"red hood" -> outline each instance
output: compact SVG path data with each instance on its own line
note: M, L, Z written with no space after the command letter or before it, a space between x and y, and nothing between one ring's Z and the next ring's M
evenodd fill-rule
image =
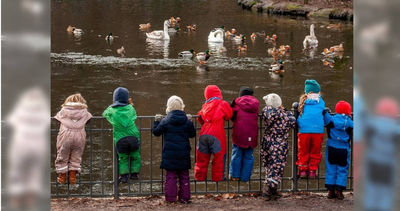
M249 95L245 95L245 96L240 97L235 100L235 103L243 110L250 113L258 113L259 109L259 101L253 96Z
M217 87L219 86L213 85L209 85L205 88L204 95L205 99L207 100L212 97L217 97L221 99L222 99L222 97L221 90Z

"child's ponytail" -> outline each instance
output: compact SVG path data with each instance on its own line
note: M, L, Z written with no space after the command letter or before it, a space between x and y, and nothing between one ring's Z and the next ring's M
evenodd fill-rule
M303 94L300 98L299 102L299 106L298 108L300 115L302 115L306 99L307 99L307 95L305 94Z

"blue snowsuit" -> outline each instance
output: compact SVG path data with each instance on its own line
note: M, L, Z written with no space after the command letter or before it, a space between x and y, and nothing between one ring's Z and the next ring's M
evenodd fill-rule
M326 150L326 168L325 185L328 190L342 190L346 189L347 179L349 169L351 152L350 147L350 140L352 140L353 121L350 116L343 114L338 114L332 115L328 112L324 112L324 118L325 124L327 128L328 138Z

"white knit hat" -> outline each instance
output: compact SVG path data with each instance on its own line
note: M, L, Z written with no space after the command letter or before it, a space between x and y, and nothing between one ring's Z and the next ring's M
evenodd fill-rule
M171 111L176 110L181 110L183 111L185 106L183 102L182 98L181 98L178 96L174 95L172 96L168 99L167 104L166 112L167 114Z
M275 108L279 108L282 104L282 100L281 100L280 96L274 93L270 93L272 94L269 94L263 97L263 99L265 102L267 106L271 106Z

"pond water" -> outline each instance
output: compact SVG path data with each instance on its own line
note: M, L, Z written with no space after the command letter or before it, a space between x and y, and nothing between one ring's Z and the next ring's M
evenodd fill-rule
M336 21L308 20L301 18L279 17L242 10L233 0L171 1L149 0L123 0L119 1L52 1L51 10L51 30L52 34L51 51L52 115L56 114L66 97L79 91L87 100L90 112L97 117L112 101L112 91L119 86L127 87L133 96L138 115L152 115L165 112L165 105L169 96L176 95L183 97L186 112L194 114L200 109L204 100L203 91L208 84L216 84L221 88L224 99L230 102L237 96L241 85L251 86L263 106L262 96L273 92L280 95L286 108L290 108L292 103L298 100L304 89L304 80L314 78L321 84L323 97L328 107L333 108L337 101L342 100L352 102L353 67L353 24L342 22L342 30L326 29L327 25ZM230 39L225 39L224 46L228 52L221 54L213 54L206 65L200 67L197 61L178 59L178 52L191 49L200 52L213 47L208 44L207 38L210 31L222 25L228 29L235 28L238 32L247 36L248 53L237 54L237 44ZM277 45L291 45L290 55L284 57L285 72L280 75L268 72L273 59L266 51L273 45L264 43L264 38L259 37L253 42L249 39L251 33L265 31L268 35L277 34ZM172 16L181 16L181 31L171 35L170 42L155 42L146 39L145 33L138 28L138 24L150 22L152 26L151 30L162 30L163 21ZM337 59L334 68L323 66L322 49L344 42L345 51L342 59ZM316 27L315 32L320 44L313 57L304 53L302 43L305 36L309 34L309 27L313 22ZM68 24L83 29L84 33L80 38L66 32ZM111 44L105 41L105 37L111 31L116 38ZM190 24L197 24L197 31L188 33L185 27ZM115 52L123 45L126 51L126 56L122 57ZM52 136L52 161L55 157L55 136ZM84 166L88 165L87 161L88 155L84 153ZM111 151L111 145L107 144L105 150ZM110 142L111 138L109 133L106 138L106 142ZM105 162L111 163L111 159L107 157ZM106 171L106 175L110 176L111 171ZM144 142L143 151L148 146Z

